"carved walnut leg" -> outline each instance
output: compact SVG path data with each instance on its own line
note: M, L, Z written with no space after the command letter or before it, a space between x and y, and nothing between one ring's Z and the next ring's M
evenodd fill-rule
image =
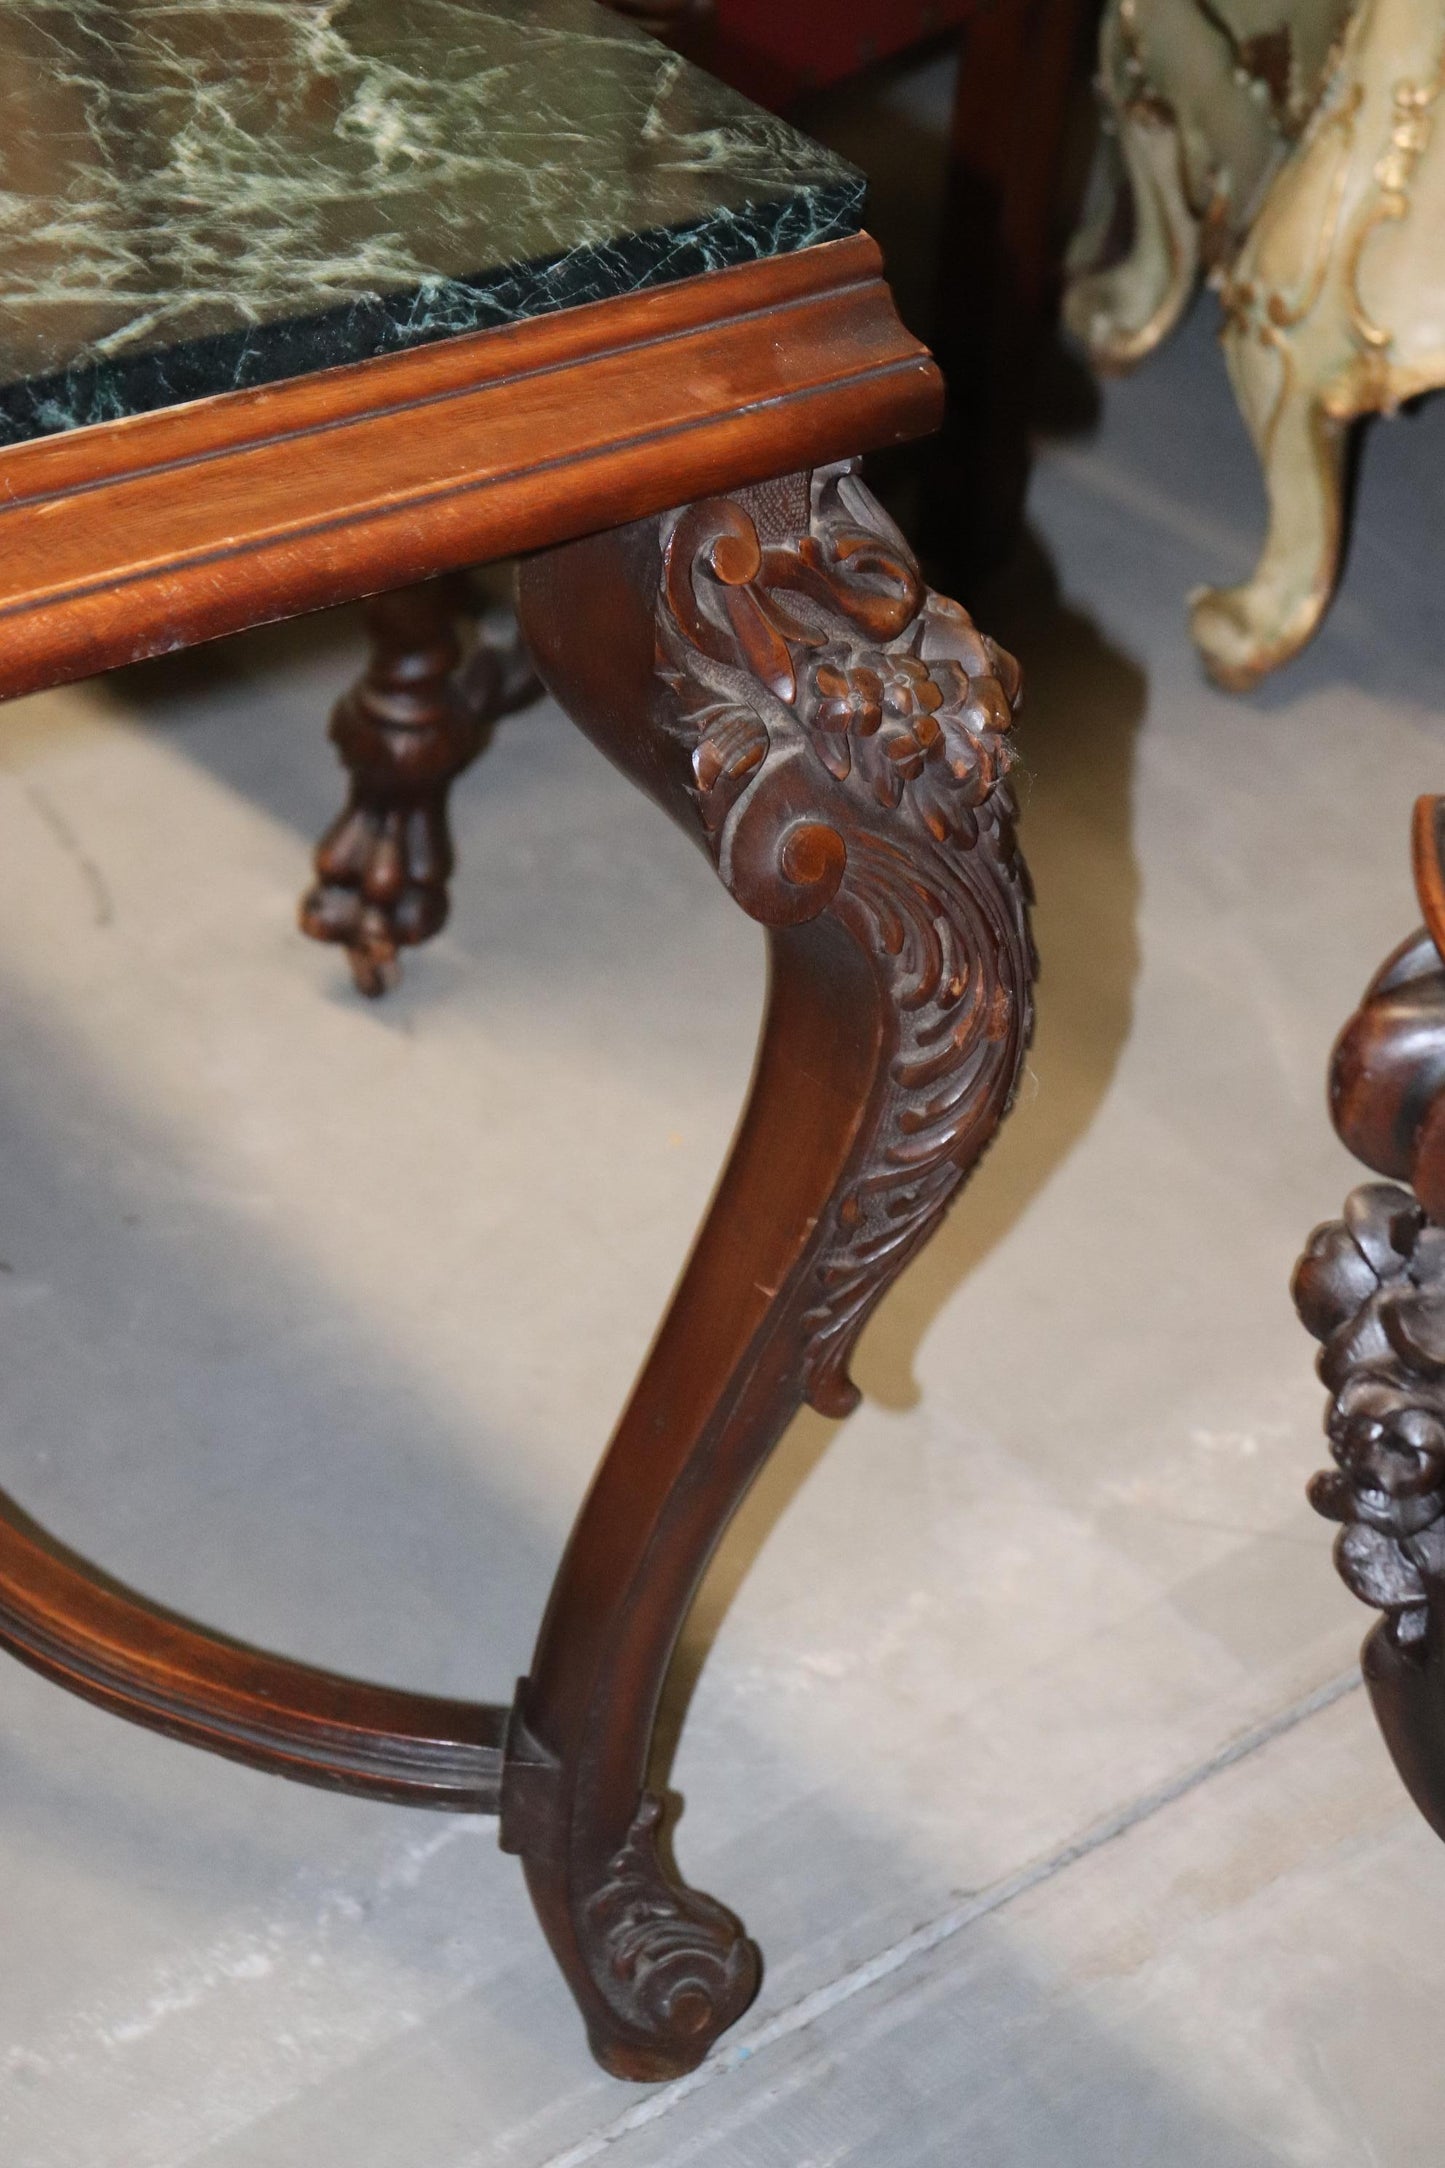
M897 1273L926 1239L1010 1104L1029 1028L1032 961L1006 775L1015 668L954 605L925 591L907 547L849 468L833 468L713 501L547 553L522 568L520 618L543 677L588 735L705 847L730 893L768 929L772 988L752 1095L716 1200L576 1527L518 1701L503 1784L503 1843L522 1854L534 1900L605 2068L655 2080L691 2069L754 1995L760 1959L730 1912L673 1881L657 1845L661 1803L645 1786L650 1739L664 1672L694 1591L727 1521L800 1403L839 1417L855 1401L846 1363L862 1325Z
M316 882L301 903L300 926L311 938L345 945L359 991L374 998L395 979L398 947L423 942L441 929L449 911L448 883L455 862L446 809L450 786L482 749L493 721L530 697L536 686L529 660L520 646L498 651L480 642L464 669L456 625L466 590L458 579L444 579L372 598L364 607L373 650L366 673L334 710L329 732L351 777L347 803L316 849Z
M1445 960L1445 800L1421 799L1415 817L1415 874L1428 925L1386 961L1338 1041L1332 1064L1331 1101L1336 1127L1351 1150L1390 1181L1365 1185L1347 1199L1344 1218L1315 1230L1295 1275L1294 1292L1302 1320L1323 1346L1318 1370L1331 1395L1326 1426L1336 1467L1313 1480L1309 1495L1318 1512L1343 1524L1334 1555L1343 1579L1356 1595L1385 1614L1364 1645L1363 1662L1375 1712L1401 1776L1427 1820L1445 1838Z

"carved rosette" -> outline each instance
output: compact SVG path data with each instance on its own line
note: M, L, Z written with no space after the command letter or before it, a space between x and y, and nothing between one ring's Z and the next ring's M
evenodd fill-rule
M1357 1597L1387 1614L1389 1635L1400 1648L1424 1650L1431 1594L1445 1581L1445 1229L1430 1222L1409 1190L1378 1182L1358 1188L1346 1202L1344 1218L1317 1228L1296 1271L1293 1294L1303 1323L1324 1344L1317 1367L1332 1397L1325 1422L1336 1467L1313 1478L1308 1495L1318 1512L1343 1524L1334 1555L1343 1579Z
M662 2046L687 2056L689 2048L702 2049L743 2014L756 1992L761 1968L759 1953L735 1916L714 1899L673 1882L664 1872L657 1851L664 1804L654 1793L643 1793L628 1835L584 1908L587 1927L602 1956L594 1973L616 2017L643 2035L652 2051Z
M781 928L832 913L870 958L891 1026L892 1045L863 1159L843 1189L820 1236L805 1325L804 1378L808 1399L825 1414L845 1414L856 1399L847 1358L876 1300L929 1233L1008 1108L1029 1035L1034 957L1027 924L1028 882L1014 842L1014 806L1007 782L1018 668L954 603L927 590L908 546L848 464L813 474L806 533L771 541L740 503L707 501L679 514L668 539L658 624L659 668L673 698L671 725L686 745L705 832L724 883L752 917Z

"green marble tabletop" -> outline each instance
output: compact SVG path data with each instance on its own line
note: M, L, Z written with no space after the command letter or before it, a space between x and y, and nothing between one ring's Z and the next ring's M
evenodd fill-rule
M299 374L809 246L858 230L864 186L856 171L585 0L0 0L0 445Z

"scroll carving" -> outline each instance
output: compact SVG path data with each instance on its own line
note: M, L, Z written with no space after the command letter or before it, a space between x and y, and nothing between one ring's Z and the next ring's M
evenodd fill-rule
M796 925L830 911L872 962L893 1038L866 1155L833 1203L822 1234L803 1328L806 1397L825 1414L844 1415L857 1399L846 1365L861 1328L888 1284L927 1236L995 1129L1013 1094L1030 1026L1034 958L1027 924L1028 882L1014 843L1011 732L1018 668L954 603L927 590L906 543L848 465L813 474L806 532L774 542L739 503L714 499L679 514L668 540L658 623L659 669L674 698L670 725L685 743L705 834L723 880L749 914L771 926Z
M644 1792L627 1837L585 1906L586 1923L599 1954L598 1970L616 2016L651 2039L685 2050L692 2041L709 2041L743 2014L757 1989L761 1960L734 1914L705 1894L676 1884L664 1874L657 1848L664 1803L654 1794Z
M931 1229L1004 1115L1028 1039L1033 962L1008 783L1017 670L955 605L930 593L906 544L847 464L740 490L530 559L518 574L520 621L546 681L586 733L704 846L737 903L769 929L773 976L754 1085L707 1220L579 1520L544 1625L504 1781L503 1842L521 1852L537 1908L572 1983L600 2061L617 2075L654 2081L692 2070L752 1997L758 1956L731 1912L676 1882L658 1848L659 1802L643 1788L656 1709L676 1636L720 1533L803 1399L834 1415L852 1404L847 1357L875 1302Z

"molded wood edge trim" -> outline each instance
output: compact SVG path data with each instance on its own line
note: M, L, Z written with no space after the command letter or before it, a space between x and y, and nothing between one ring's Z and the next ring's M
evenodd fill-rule
M926 350L899 324L874 245L863 236L768 262L311 377L15 447L0 464L0 696L12 696L489 559L548 546L726 488L923 434L938 422L943 387Z
M0 463L0 695L13 695L498 556L550 545L718 490L924 433L938 422L943 388L929 356L899 323L872 243L865 238L301 380L15 448Z

